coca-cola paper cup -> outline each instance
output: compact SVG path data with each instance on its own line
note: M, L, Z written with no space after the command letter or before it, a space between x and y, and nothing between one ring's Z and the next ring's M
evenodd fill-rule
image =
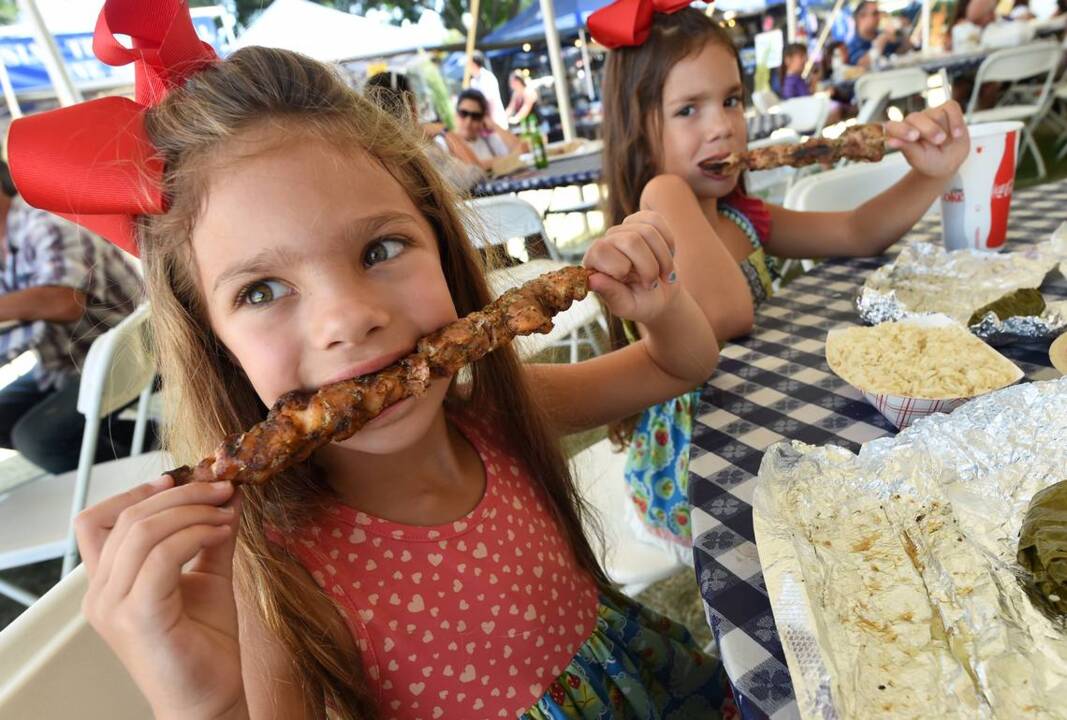
M1020 140L1023 123L1015 121L973 125L969 127L971 143L969 155L941 198L942 231L944 244L947 250L970 249L998 251L1004 246Z

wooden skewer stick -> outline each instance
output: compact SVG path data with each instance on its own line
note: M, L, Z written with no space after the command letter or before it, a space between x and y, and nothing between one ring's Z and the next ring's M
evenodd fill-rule
M225 480L237 483L258 484L301 461L326 444L348 438L390 406L426 392L433 376L447 378L518 336L551 331L553 316L588 294L589 269L570 266L543 275L505 293L484 308L457 320L418 341L415 352L377 372L327 385L314 392L294 391L280 397L265 419L242 434L229 435L217 448L215 454L192 467L184 466L168 472L178 483Z

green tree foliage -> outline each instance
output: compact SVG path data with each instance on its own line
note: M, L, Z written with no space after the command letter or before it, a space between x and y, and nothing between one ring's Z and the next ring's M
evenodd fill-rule
M352 4L353 11L360 12L368 8L393 9L399 13L401 18L416 22L424 9L439 9L445 27L466 34L467 29L463 22L463 14L469 12L471 4L470 0L444 0L440 5L433 0L361 0ZM479 0L478 36L482 36L513 17L533 0Z
M18 10L16 0L0 0L0 25L9 24L13 23L17 20Z
M438 0L312 0L320 4L340 10L361 15L371 8L393 11L399 20L417 22L422 12L427 9L436 9L440 6ZM514 16L533 0L480 0L478 34L483 35ZM192 6L226 5L235 12L239 23L246 26L259 11L270 5L271 0L189 0ZM466 28L463 22L463 14L469 11L471 0L442 0L439 11L446 27L465 34ZM0 0L0 18L6 6L15 7L15 0Z

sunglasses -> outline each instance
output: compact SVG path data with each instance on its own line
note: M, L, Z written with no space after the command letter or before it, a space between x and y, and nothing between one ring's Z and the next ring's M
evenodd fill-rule
M460 118L471 119L477 121L481 121L484 117L484 113L480 112L475 112L467 110L462 109L458 109L457 114Z

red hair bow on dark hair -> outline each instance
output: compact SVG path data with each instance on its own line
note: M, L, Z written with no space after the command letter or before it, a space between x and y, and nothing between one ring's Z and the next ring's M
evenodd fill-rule
M692 0L618 0L591 14L587 22L590 33L599 44L612 49L625 46L637 46L644 43L650 32L654 13L672 14L689 6Z
M139 214L162 214L166 209L161 190L162 164L144 130L144 110L160 102L172 88L182 85L189 76L218 59L212 47L198 38L184 0L106 0L97 22L93 45L95 55L103 62L114 67L135 62L136 101L118 97L109 97L16 120L9 130L9 165L16 187L29 204L59 214L99 234L130 253L137 254L133 220ZM131 36L132 49L121 45L114 33Z

